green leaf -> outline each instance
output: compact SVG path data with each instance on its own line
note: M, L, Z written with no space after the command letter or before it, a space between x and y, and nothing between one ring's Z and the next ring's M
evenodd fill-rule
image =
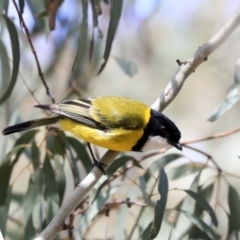
M91 171L92 167L92 162L86 150L86 147L82 146L84 145L76 139L72 137L67 137L67 141L72 148L73 148L76 153L79 160L80 160L84 167L87 173Z
M10 37L11 41L12 55L13 64L12 75L8 87L4 93L0 98L0 104L1 104L8 99L15 85L17 79L19 68L20 57L20 53L18 37L17 31L14 24L12 22L6 15L2 14L1 16L5 19L6 24Z
M202 166L199 166L193 163L187 163L176 167L175 168L170 170L168 173L169 178L171 178L173 180L177 179L181 177L184 177L202 169Z
M64 161L62 164L59 157L55 157L53 160L55 164L56 180L58 192L59 198L59 205L61 206L63 199L65 191L66 185L66 178L64 170Z
M0 201L0 206L2 206L6 205L7 198L9 186L10 179L13 168L13 166L10 161L4 161L0 166L0 184L1 188Z
M38 147L37 146L35 141L32 142L31 153L31 158L33 165L34 170L36 171L37 168L38 170L40 163L40 152Z
M173 153L174 154L167 154L163 156L159 159L158 159L151 164L146 171L146 172L143 177L144 177L145 182L147 183L151 177L151 175L155 173L161 166L164 166L182 157L182 155Z
M106 43L105 49L103 57L104 61L101 66L98 73L99 74L102 72L106 65L111 51L111 49L115 34L117 30L118 24L121 16L122 10L123 1L121 0L112 0L111 3L110 17L110 21L107 34Z
M90 196L89 202L92 203L96 200L102 189L106 184L108 182L109 178L105 175L103 176L102 176L100 180L98 182L94 187Z
M20 15L21 14L22 15L24 11L25 1L26 0L18 0L19 4Z
M13 192L11 196L11 200L13 201L21 206L23 201L23 199L25 195L26 194L18 193Z
M215 240L221 239L220 238L220 236L214 232L210 226L209 226L202 220L198 217L186 211L179 209L175 209L183 213L190 219L192 223L196 225L199 229L205 232L210 238L210 239Z
M11 197L12 187L9 187L8 190L6 199L5 204L4 206L0 206L0 240L1 238L1 232L4 238L5 236L6 231L8 216L9 218L9 209L11 201ZM1 193L2 195L2 192Z
M211 184L205 188L203 189L200 188L202 187L198 187L197 193L198 192L205 200L205 201L209 202L211 197L213 193L213 188L214 184L213 183ZM204 209L201 208L203 207L199 207L201 206L197 204L194 211L194 215L199 216L201 216L203 213Z
M125 74L126 74L130 77L134 77L138 72L138 68L134 62L132 61L128 61L122 58L116 57L114 57L116 61L119 65Z
M80 34L78 43L78 47L76 57L75 57L72 69L72 72L76 71L81 62L84 58L84 53L86 49L86 46L88 34L88 0L82 0L82 16L83 16L80 28Z
M65 145L66 141L66 137L64 133L65 132L63 132L59 130L55 129L51 131L47 138L47 147L50 152L54 155L58 154L64 157L66 152Z
M130 156L124 156L119 158L118 158L115 160L114 161L108 168L106 172L106 174L110 176L111 175L112 175L116 172L118 168L122 167L123 165L129 161L132 161L134 166L141 168L143 167L139 164L139 163L134 157Z
M55 214L59 207L59 201L58 188L56 180L54 171L50 162L48 155L46 154L43 166L43 172L45 180L44 199L46 200L47 204L47 218L47 222L50 222Z
M213 240L205 233L207 232L203 231L200 229L195 225L193 225L193 226L188 233L189 237L188 239L194 239L209 240Z
M128 217L127 214L128 210L128 206L125 204L119 207L118 213L116 226L117 226L115 230L115 235L114 240L122 240L123 235L125 230L125 228L127 224Z
M33 239L35 235L35 230L33 224L32 216L35 205L39 196L42 196L43 176L42 172L39 168L30 177L28 187L28 189L25 195L23 200L24 218L25 227L24 232L24 239Z
M183 188L183 192L184 191L195 200L200 207L204 210L208 212L214 225L217 227L218 225L218 221L214 212L212 208L206 200L197 193L192 191L193 190L184 190Z
M227 111L238 101L239 97L238 90L235 85L232 85L228 91L228 93L223 102L215 109L214 110L208 118L207 120L212 122L219 118L219 117Z
M11 72L7 50L4 44L0 38L0 80L2 89L3 89L7 88L8 82L11 76ZM0 23L1 25L1 20Z
M238 94L240 95L240 59L238 59L238 60L235 67L234 75L234 79L235 85L238 90Z
M151 229L153 222L153 221L149 223L149 224L142 233L141 235L141 239L144 240L150 239L150 235Z
M240 223L239 219L240 213L240 198L238 193L235 188L234 188L231 186L229 186L228 199L228 203L230 212L228 216L229 221L228 226L228 230L229 236L232 232L239 231L240 229Z
M89 226L90 222L94 219L103 206L112 195L115 194L119 187L118 185L117 185L110 188L98 195L97 199L93 202L94 203L90 206L89 211L85 212L81 219L79 223L79 228L80 234L83 234Z
M142 192L144 202L148 205L152 207L154 206L154 203L149 199L146 189L147 191L147 188L145 180L141 175L139 178L140 188Z
M14 145L15 147L28 144L30 143L38 131L39 130L32 130L28 131L22 134L17 140ZM20 147L16 154L15 159L13 161L14 163L17 162L17 161L19 157L25 149L27 147Z
M14 146L10 152L6 155L2 161L2 163L0 166L0 184L1 188L0 201L0 205L4 205L6 200L7 193L9 185L10 178L11 176L12 170L18 159L21 154L26 148L25 144L28 144L32 139L35 135L36 131L29 131L24 134L15 142ZM11 160L12 156L14 156L14 160Z
M160 230L166 206L168 194L168 179L165 171L163 167L160 170L160 176L159 180L158 189L159 192L161 197L160 200L157 201L155 208L154 219L151 228L150 235L150 239L154 239L158 234Z

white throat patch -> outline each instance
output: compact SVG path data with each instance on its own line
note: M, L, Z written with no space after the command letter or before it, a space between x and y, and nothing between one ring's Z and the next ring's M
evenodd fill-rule
M141 151L158 150L166 148L170 146L171 145L167 142L166 138L163 138L159 136L155 136L153 137L149 137L147 141L143 147L142 147Z

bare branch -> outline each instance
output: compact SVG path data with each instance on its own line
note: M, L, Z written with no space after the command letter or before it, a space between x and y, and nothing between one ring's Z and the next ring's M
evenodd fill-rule
M181 89L186 79L189 75L195 71L198 66L208 59L209 55L213 52L220 46L223 44L233 31L237 28L240 23L240 7L234 14L216 34L206 43L202 46L198 48L193 57L190 58L182 63L181 64L175 74L171 79L161 96L156 100L152 106L152 108L156 110L163 111L173 100L177 95Z
M29 31L21 14L17 5L16 1L14 0L12 0L19 17L21 23L23 28L24 28L27 38L31 48L33 54L35 59L38 71L39 76L46 90L46 93L50 98L53 104L54 102L55 104L55 100L54 98L51 94L48 86L46 82L42 71L41 68L38 57L32 42Z

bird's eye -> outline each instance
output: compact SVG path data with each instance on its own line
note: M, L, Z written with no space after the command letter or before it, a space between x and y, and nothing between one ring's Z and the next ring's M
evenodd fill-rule
M167 132L165 127L163 126L161 126L161 131L163 134L167 134L165 133Z

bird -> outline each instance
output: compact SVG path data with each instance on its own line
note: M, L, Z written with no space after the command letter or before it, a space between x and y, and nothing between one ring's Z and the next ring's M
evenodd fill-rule
M71 132L77 137L85 141L90 151L93 161L93 165L96 166L105 174L104 167L108 167L100 162L94 157L90 144L93 144L111 150L122 152L126 152L131 151L140 152L152 150L158 150L172 146L182 151L182 147L179 142L181 137L181 133L176 125L167 117L163 114L153 109L141 102L128 98L116 96L103 96L101 97L88 97L69 100L65 100L61 102L48 105L36 105L33 106L51 112L51 115L38 119L31 120L8 127L3 130L1 134L6 135L35 128L42 126L52 125L58 123L61 130Z

